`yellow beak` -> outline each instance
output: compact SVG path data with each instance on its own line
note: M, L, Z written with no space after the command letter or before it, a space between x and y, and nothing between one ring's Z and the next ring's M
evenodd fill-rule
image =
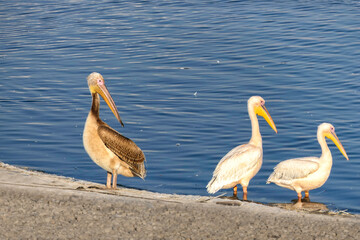
M101 95L101 96L105 101L115 116L122 126L124 126L124 125L120 117L116 106L110 94L105 85L106 84L101 84L103 85L98 85L94 86L91 90L95 92L96 92Z
M338 138L335 132L329 132L331 133L326 133L325 136L326 137L332 140L335 144L346 159L349 160L349 159L345 150Z
M260 106L255 107L255 113L258 115L263 117L275 132L277 133L277 129L273 121L271 116L264 105L260 105Z

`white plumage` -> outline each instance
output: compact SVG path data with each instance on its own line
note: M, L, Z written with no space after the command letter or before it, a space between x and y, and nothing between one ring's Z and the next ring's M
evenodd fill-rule
M330 123L324 123L318 126L317 137L318 141L322 149L322 154L320 158L314 157L308 157L292 159L281 162L274 168L274 172L270 175L267 181L268 184L272 182L282 187L296 191L298 196L298 201L301 202L301 192L305 190L305 198L309 198L309 190L315 189L321 187L327 180L330 174L332 165L332 156L325 139L327 137L333 141L347 160L349 159L343 147L335 133L335 129Z
M243 144L245 145L238 146L233 149L222 158L214 171L212 180L209 183L206 190L210 193L215 193L223 188L231 188L238 184L244 184L249 177L251 179L259 170L261 166L262 162L262 148L249 144ZM233 179L240 179L236 181Z
M241 145L234 148L223 157L218 164L213 173L213 176L207 186L207 191L210 193L214 193L221 189L233 188L234 196L237 196L237 184L241 184L243 188L243 199L247 201L247 187L250 181L257 173L261 169L263 153L262 146L262 140L259 128L258 120L256 116L257 115L264 117L265 119L275 132L277 132L276 127L270 115L266 109L264 99L258 96L253 96L248 101L248 112L250 117L252 128L252 136L248 144Z
M307 157L303 158L300 158L287 160L279 163L274 169L274 171L270 176L267 183L270 183L272 181L278 180L282 182L285 181L290 182L288 181L293 181L294 179L303 178L313 173L318 170L320 165L319 162L319 158L313 157Z

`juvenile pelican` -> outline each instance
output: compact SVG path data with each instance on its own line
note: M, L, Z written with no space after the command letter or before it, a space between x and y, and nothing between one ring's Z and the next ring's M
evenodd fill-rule
M258 120L256 114L263 117L277 134L276 127L272 119L265 106L265 100L259 96L253 96L248 101L248 112L250 117L252 129L252 136L249 143L235 147L222 158L213 172L213 176L207 186L207 191L210 193L214 193L221 189L233 188L233 193L234 197L237 197L237 184L241 184L243 188L243 200L247 200L247 187L250 181L257 173L261 169L263 155L262 144L262 138L260 133Z
M102 168L107 171L107 180L106 187L111 188L111 179L113 176L112 183L112 188L116 189L117 183L117 175L120 174L129 177L137 176L141 178L145 178L146 172L144 164L145 158L144 154L140 148L131 140L123 136L113 129L100 119L99 114L100 99L99 94L101 95L119 122L123 125L115 104L105 85L104 79L101 74L95 72L90 74L87 78L88 85L92 96L92 105L85 124L83 135L83 142L85 150L93 161Z
M291 159L281 162L274 168L274 172L270 175L267 181L268 184L272 182L279 186L293 190L297 192L298 202L301 202L302 197L301 192L305 190L305 198L309 199L309 191L321 187L326 182L330 174L332 163L332 156L325 139L326 137L332 140L347 160L349 160L344 148L335 133L335 129L330 123L323 123L319 125L317 132L317 138L322 150L322 154L320 158L314 157L308 157Z

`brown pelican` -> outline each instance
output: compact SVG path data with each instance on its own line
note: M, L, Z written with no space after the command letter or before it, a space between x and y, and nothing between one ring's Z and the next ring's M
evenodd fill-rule
M267 181L268 184L272 182L279 186L293 190L297 192L298 202L301 202L302 197L301 192L305 190L305 198L309 200L309 191L321 187L326 182L330 174L332 163L332 156L325 139L326 137L332 140L347 160L349 160L344 148L335 133L335 129L330 123L323 123L318 127L317 134L317 138L322 150L322 154L320 158L316 157L308 157L285 160L286 161L281 162L274 168L274 172L270 175Z
M232 188L234 197L237 197L237 184L241 184L243 188L243 200L247 200L247 187L250 181L257 173L261 169L263 155L262 144L262 138L260 133L258 120L256 114L263 117L277 134L276 127L272 119L265 106L265 100L259 96L253 96L248 101L248 112L250 117L252 129L252 136L248 144L241 145L236 147L226 154L220 161L214 171L213 176L207 186L207 191L210 193L214 193L221 189Z
M102 168L107 171L107 180L106 187L111 188L111 179L112 177L112 188L116 189L117 183L117 175L120 174L129 177L137 176L143 179L146 175L146 172L144 164L145 158L144 154L140 148L131 140L123 136L100 119L99 114L100 99L99 94L101 95L119 122L123 125L115 104L105 85L104 79L101 74L94 72L87 77L88 86L92 96L92 105L85 124L83 135L83 142L85 150L93 161Z

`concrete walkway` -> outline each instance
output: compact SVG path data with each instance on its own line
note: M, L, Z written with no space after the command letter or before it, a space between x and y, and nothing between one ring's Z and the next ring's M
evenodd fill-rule
M303 239L360 239L360 215L341 215L317 214L300 211L290 210L242 201L198 196L162 194L131 189L121 188L117 190L108 190L102 185L17 168L0 162L0 239Z

